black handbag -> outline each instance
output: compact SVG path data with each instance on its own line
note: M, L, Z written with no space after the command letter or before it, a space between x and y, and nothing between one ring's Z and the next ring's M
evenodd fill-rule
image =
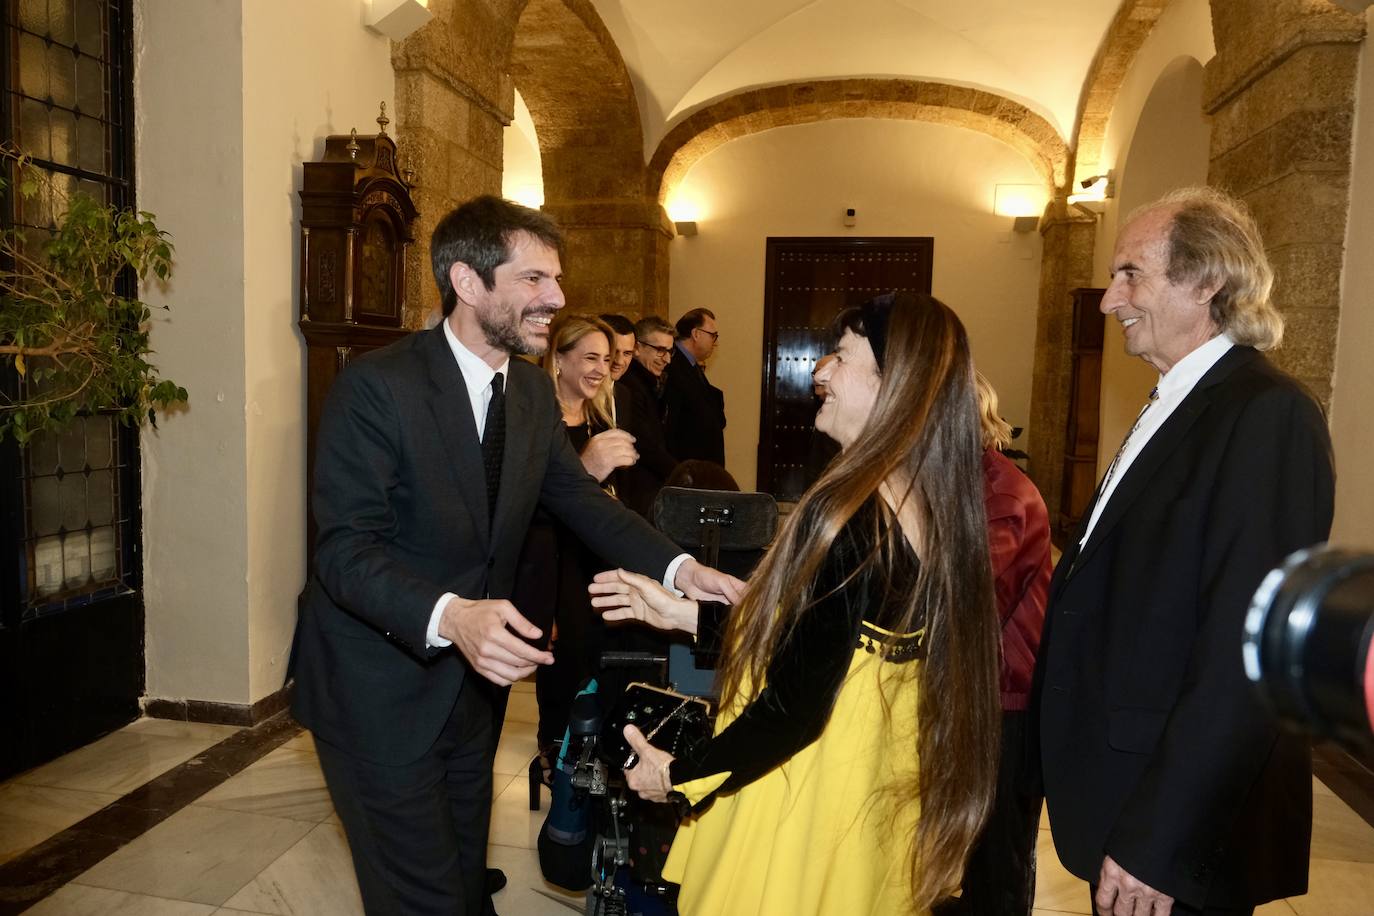
M597 752L608 766L620 769L633 767L639 761L623 735L624 726L633 724L638 727L652 745L680 757L699 742L709 740L712 732L711 706L703 699L635 681L627 687L603 725Z

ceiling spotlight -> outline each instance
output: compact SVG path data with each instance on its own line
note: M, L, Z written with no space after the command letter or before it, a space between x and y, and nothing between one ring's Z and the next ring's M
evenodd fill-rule
M1083 200L1099 200L1113 199L1116 193L1115 170L1108 170L1107 172L1082 179L1079 183L1083 193L1070 196L1070 203L1074 202L1074 197Z

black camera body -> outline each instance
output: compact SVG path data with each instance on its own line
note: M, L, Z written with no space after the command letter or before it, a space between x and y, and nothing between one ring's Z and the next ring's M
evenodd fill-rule
M1296 552L1266 577L1253 597L1246 621L1242 652L1246 673L1285 723L1336 741L1359 754L1374 751L1374 576L1374 554L1320 546Z
M676 809L641 801L626 786L622 771L629 751L620 732L626 722L638 723L647 734L655 730L653 743L671 751L682 742L707 738L712 724L706 703L642 684L633 684L616 700L610 713L605 713L594 681L581 692L574 703L565 745L554 771L550 812L537 841L541 870L548 881L570 890L587 890L587 913L593 916L617 916L634 912L671 912L677 887L662 880L661 869L678 822Z

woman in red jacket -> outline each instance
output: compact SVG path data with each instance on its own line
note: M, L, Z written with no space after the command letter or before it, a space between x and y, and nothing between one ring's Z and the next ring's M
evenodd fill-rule
M1049 517L1043 499L1030 479L999 451L1011 442L1010 427L998 414L997 394L981 373L976 373L983 446L982 462L984 493L997 606L1001 621L1002 658L1000 688L1003 713L1002 747L997 792L990 818L971 855L963 882L962 896L938 908L938 914L994 914L1012 916L1031 913L1035 884L1035 847L1042 801L1033 758L1035 748L1027 721L1032 679L1044 619L1048 585L1051 574Z

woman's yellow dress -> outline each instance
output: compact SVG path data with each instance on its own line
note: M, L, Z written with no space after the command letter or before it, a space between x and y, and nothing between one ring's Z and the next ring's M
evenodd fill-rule
M919 809L911 787L916 767L917 660L901 657L919 648L919 634L904 638L907 651L885 658L878 643L885 633L865 622L827 723L819 738L758 779L732 793L719 795L701 815L687 820L679 830L664 871L665 878L680 884L679 911L688 916L726 916L730 914L775 914L783 916L911 913L909 860ZM694 804L714 792L730 774L720 773L674 786ZM739 712L723 711L715 727L718 735Z

